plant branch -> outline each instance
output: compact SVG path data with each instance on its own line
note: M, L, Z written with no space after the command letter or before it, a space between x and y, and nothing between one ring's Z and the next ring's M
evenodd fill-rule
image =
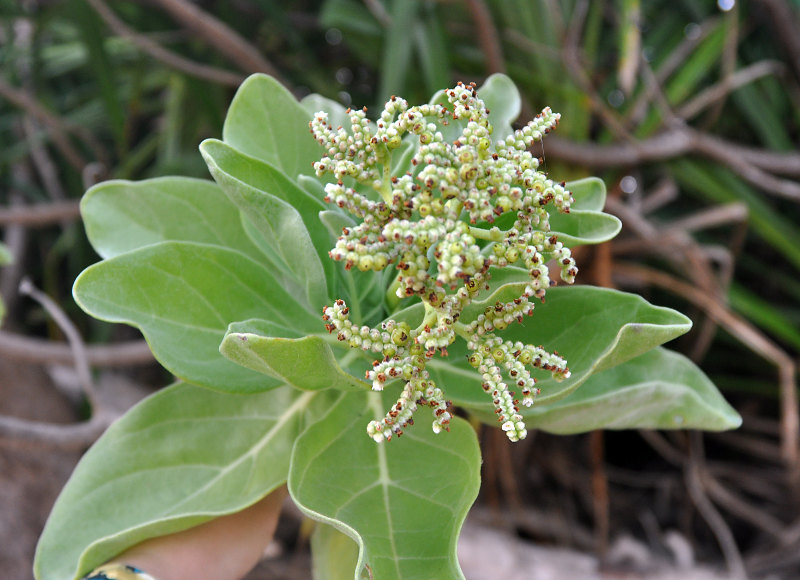
M690 119L698 114L707 107L724 98L737 89L765 76L776 75L786 70L782 62L768 60L762 60L739 70L717 83L707 88L696 95L677 110L677 115L684 119Z
M129 27L101 0L87 0L114 33L129 40L143 51L170 67L195 77L207 80L212 82L229 86L238 86L244 80L243 76L226 70L198 63L166 49L151 39L138 33Z
M80 384L88 401L93 409L99 407L94 385L86 352L86 347L76 327L55 301L35 287L28 278L24 278L20 284L19 290L21 294L29 296L41 305L53 319L65 335L67 339L73 359L76 373Z
M797 14L785 0L758 0L759 4L763 5L766 14L770 19L775 33L787 55L787 59L798 82L800 82L800 37L797 33L800 23Z
M744 147L710 135L699 132L685 125L666 130L652 137L635 142L600 145L574 142L550 135L547 144L547 153L563 161L590 167L625 167L649 162L664 161L695 153L700 153L721 162L738 174L747 173L746 179L758 187L794 200L800 199L800 186L794 182L775 177L771 172L792 176L800 176L800 153L773 153L759 149ZM747 166L746 170L740 169L743 164Z
M178 21L214 47L233 62L241 70L248 73L262 72L271 75L285 84L276 68L260 53L258 49L248 42L235 31L221 21L215 18L192 3L185 0L149 0L167 12Z
M45 125L54 144L65 158L78 172L82 171L87 162L84 156L76 149L67 136L70 132L79 136L86 144L90 146L98 159L105 160L105 155L90 133L82 128L73 126L48 110L38 102L35 96L26 91L12 87L0 77L0 95L6 99L15 106L25 111Z
M68 200L25 206L0 207L0 227L12 224L37 227L47 226L55 223L80 219L79 203L77 200Z
M471 17L474 22L478 37L478 42L485 58L487 73L492 73L505 72L505 64L498 32L493 20L490 12L484 0L463 0Z
M708 497L700 475L702 460L701 435L697 433L690 433L691 451L689 458L685 465L685 482L691 498L696 507L715 535L722 551L732 578L739 580L746 579L747 576L742 558L731 530Z
M84 449L93 443L111 423L114 419L111 415L104 412L93 413L92 419L81 423L71 424L54 424L28 420L10 416L0 416L0 447L42 447L64 451L76 451Z
M681 296L704 310L706 314L752 350L778 367L781 402L781 457L794 471L800 463L800 421L798 417L798 404L796 390L796 367L792 358L748 322L732 312L714 297L701 289L677 279L670 275L648 267L616 263L614 274L636 279L643 282L660 287L668 291Z
M6 358L21 362L44 364L69 364L74 362L69 345L52 341L27 337L5 331L0 330L0 354ZM155 360L146 342L142 340L135 340L108 345L85 347L87 362L94 367L120 367L152 364Z

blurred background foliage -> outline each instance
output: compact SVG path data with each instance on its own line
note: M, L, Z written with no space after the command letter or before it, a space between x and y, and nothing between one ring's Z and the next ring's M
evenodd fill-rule
M783 498L769 498L751 487L739 488L735 507L716 497L738 521L763 534L766 524L750 511L751 503L795 533L786 542L798 542L798 429L795 366L800 343L800 8L799 0L696 1L682 0L304 0L280 2L269 0L0 0L0 221L9 264L0 268L0 294L7 310L0 336L0 355L48 365L54 356L42 346L63 340L62 332L41 303L22 296L18 285L25 276L57 302L90 343L133 337L127 330L115 329L82 315L70 297L71 283L83 268L97 259L85 240L76 203L87 187L109 178L137 179L170 174L208 176L196 146L206 137L219 136L225 111L238 83L253 71L274 74L300 98L312 91L352 105L374 107L395 93L417 103L458 80L480 82L492 72L506 72L523 94L523 123L546 105L562 113L562 124L539 151L547 170L569 179L594 174L605 180L610 192L608 211L620 215L626 228L616 241L578 254L582 281L632 290L693 315L696 329L678 347L699 363L746 417L740 433L716 437L717 444L775 472ZM729 566L767 566L733 552L713 529ZM649 443L685 453L690 442L677 436ZM2 437L20 437L15 429L3 428Z

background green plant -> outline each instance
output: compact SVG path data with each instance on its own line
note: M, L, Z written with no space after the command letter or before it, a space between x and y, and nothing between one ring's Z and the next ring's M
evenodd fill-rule
M390 70L401 80L385 81L383 90L423 101L435 87L505 69L523 92L523 116L547 102L567 119L543 149L550 171L566 176L599 175L609 186L613 213L620 213L628 227L612 246L617 260L583 259L618 286L649 292L654 302L689 310L697 330L679 345L747 410L745 433L765 446L738 446L736 437L715 439L758 470L732 463L717 479L775 520L774 530L790 519L786 481L777 474L793 469L791 421L795 355L800 344L796 246L797 204L774 193L797 181L798 57L781 31L797 22L797 3L766 0L737 3L733 11L721 13L713 2L669 3L491 2L416 2L405 18L431 24L426 36L439 39L425 50L412 45ZM15 287L24 273L59 301L92 342L132 336L82 315L68 297L76 273L96 259L73 220L84 188L101 177L142 178L173 173L204 176L206 171L194 149L204 137L218 136L234 83L191 75L140 49L132 35L113 30L82 2L16 3L0 2L3 74L0 101L0 196L4 203L59 210L38 222L3 211L2 222L7 242L25 231L26 241L9 243L16 262L0 270L3 297L8 306L2 352L15 360L51 361L51 342L20 343L21 337L59 338L59 330L45 322L40 306L19 297ZM396 43L419 43L419 34L409 35L403 19L391 19L400 2L203 2L200 8L247 40L300 96L307 90L358 103L377 103L381 63L397 55ZM114 3L115 14L128 28L183 57L240 76L260 69L220 51L214 37L192 34L188 25L165 9L166 4ZM758 549L760 537L771 538L770 532L714 495L745 553L764 555L746 562L751 571L780 566L781 547ZM694 101L707 107L685 119L698 134L669 143L647 139L673 127L656 87L669 86L673 112ZM753 495L748 479L753 471L770 474L778 492ZM745 159L774 180L745 180L735 173ZM772 434L774 419L783 415L782 460ZM676 282L688 280L712 299L714 308ZM722 155L698 136L723 139L730 154ZM638 186L630 195L617 186L623 176L635 176ZM657 86L637 54L636 36L656 76ZM18 36L19 23L31 27L31 43ZM56 124L33 105L73 125ZM632 263L648 265L647 272L621 268ZM4 431L3 438L24 438L26 432ZM683 514L695 507L675 496ZM698 230L698 217L715 226ZM722 92L705 91L737 80ZM2 559L6 571L21 563ZM495 43L480 30L496 30ZM607 146L579 147L588 140Z

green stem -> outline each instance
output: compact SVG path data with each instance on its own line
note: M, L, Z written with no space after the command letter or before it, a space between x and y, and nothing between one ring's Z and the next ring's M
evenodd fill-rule
M391 154L386 148L382 156L382 176L380 188L377 190L384 202L390 205L392 201L391 180Z
M502 241L505 237L506 233L495 226L488 230L471 226L469 226L469 231L470 235L477 239L481 239L489 241L498 242Z
M473 339L473 333L468 330L468 325L460 322L455 322L453 325L453 329L456 335L468 342Z
M353 277L349 272L346 272L344 277L346 281L351 299L348 305L351 311L352 318L360 324L364 324L361 316L360 302Z
M438 317L437 312L435 307L431 306L427 300L423 298L422 301L424 305L425 310L425 314L423 320L416 330L421 331L426 325L432 327L436 321Z

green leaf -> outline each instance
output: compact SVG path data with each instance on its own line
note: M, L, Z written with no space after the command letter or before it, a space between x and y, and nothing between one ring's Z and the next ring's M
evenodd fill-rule
M671 309L653 306L637 295L589 286L551 287L543 304L537 305L533 315L520 324L514 324L498 335L504 339L542 346L550 352L556 351L567 359L571 377L559 383L547 373L534 370L533 374L537 379L542 390L534 405L552 403L572 393L593 373L618 365L687 332L691 327L691 320ZM464 340L458 340L448 348L449 358L433 358L427 365L432 377L454 402L471 409L492 412L492 404L482 389L480 376L466 361L467 352ZM467 323L496 301L507 301L521 293L523 284L509 282L485 299L471 304L464 312L461 319Z
M306 112L309 121L313 118L316 113L322 111L328 113L328 123L335 128L341 126L350 131L351 125L347 110L342 104L338 102L318 94L311 94L304 97L300 102L300 104ZM323 155L323 149L319 146L319 154L317 160Z
M612 239L619 233L622 224L616 216L599 212L574 210L567 214L553 214L551 222L551 230L564 245L571 247L582 245L603 243Z
M177 384L146 399L111 426L82 459L54 506L38 545L34 568L37 580L62 580L75 578L141 541L192 527L217 516L237 512L258 501L287 479L292 445L306 422L326 406L321 396L285 387L249 396L235 396L185 384Z
M576 210L600 212L604 209L607 194L605 182L597 177L588 177L582 179L571 181L564 185L572 193L574 201L571 208Z
M568 183L565 186L573 193L574 203L569 214L560 213L554 208L549 208L551 231L558 236L559 241L568 246L588 244L598 244L614 238L619 232L622 226L621 221L615 216L601 212L605 203L606 191L604 182L597 178L588 178Z
M542 405L539 401L525 415L528 426L559 434L572 434L598 429L699 429L717 431L738 428L742 418L724 399L715 386L697 366L684 356L659 347L618 366L592 375L574 394L551 405Z
M220 352L230 360L242 366L278 379L296 388L303 390L322 390L331 388L361 391L370 389L370 384L347 373L340 367L328 342L320 336L314 335L304 336L288 328L262 320L249 320L231 324L220 346ZM358 351L348 351L354 355L358 355Z
M259 253L243 231L239 212L217 185L210 181L179 177L164 177L137 182L117 180L105 182L92 187L81 200L81 211L89 241L101 257L109 258L148 245L170 240L206 243L239 250L252 257L260 257Z
M349 537L332 526L317 522L311 538L312 566L312 576L314 580L353 580L355 570L358 564L358 545Z
M319 328L319 315L306 309L279 285L270 271L240 252L216 246L183 242L163 242L120 255L87 268L79 277L74 288L75 299L86 312L103 320L131 324L141 330L158 360L178 377L197 384L234 392L254 392L274 387L277 382L226 360L217 350L231 321L257 317L269 319L302 332L316 332Z
M504 139L514 131L512 125L519 116L521 109L521 97L518 89L512 80L507 75L496 73L487 78L483 85L478 90L478 95L485 103L490 112L490 121L493 127L492 137L496 141Z
M551 232L558 236L559 241L568 246L602 243L614 238L621 229L621 221L615 216L601 212L605 204L606 192L604 181L592 177L566 183L565 187L573 193L574 202L569 213L561 213L552 205L544 206L549 215ZM493 225L503 229L511 228L516 218L516 213L510 212L495 220Z
M408 430L404 436L385 444L377 444L364 434L369 419L381 417L392 402L388 397L381 398L378 393L343 393L331 407L328 415L310 427L298 440L293 453L288 485L292 498L307 515L336 527L357 541L360 551L356 577L368 567L370 577L396 579L463 578L456 557L456 540L467 511L477 494L480 480L480 457L477 439L471 427L458 417L451 424L451 432L436 435L419 420L420 424Z
M304 109L286 89L275 79L263 74L254 74L243 82L233 99L223 127L223 140L236 149L248 155L264 161L279 169L294 181L300 173L312 173L311 164L320 158L319 146L309 132L308 125L310 118Z
M327 253L333 244L327 232L319 226L319 213L327 208L324 203L307 193L270 165L242 154L221 141L210 139L202 143L200 149L213 176L230 198L261 233L302 287L313 309L320 309L328 300L327 278L332 275L333 265Z
M510 78L500 72L490 76L481 87L477 89L478 96L483 100L490 112L489 118L493 128L493 138L497 141L513 133L512 125L519 115L521 108L521 99L519 91ZM449 125L439 128L446 142L452 142L457 139L465 128L465 122L461 120L450 120ZM450 105L444 90L440 90L431 97L429 104L439 104L450 109Z

